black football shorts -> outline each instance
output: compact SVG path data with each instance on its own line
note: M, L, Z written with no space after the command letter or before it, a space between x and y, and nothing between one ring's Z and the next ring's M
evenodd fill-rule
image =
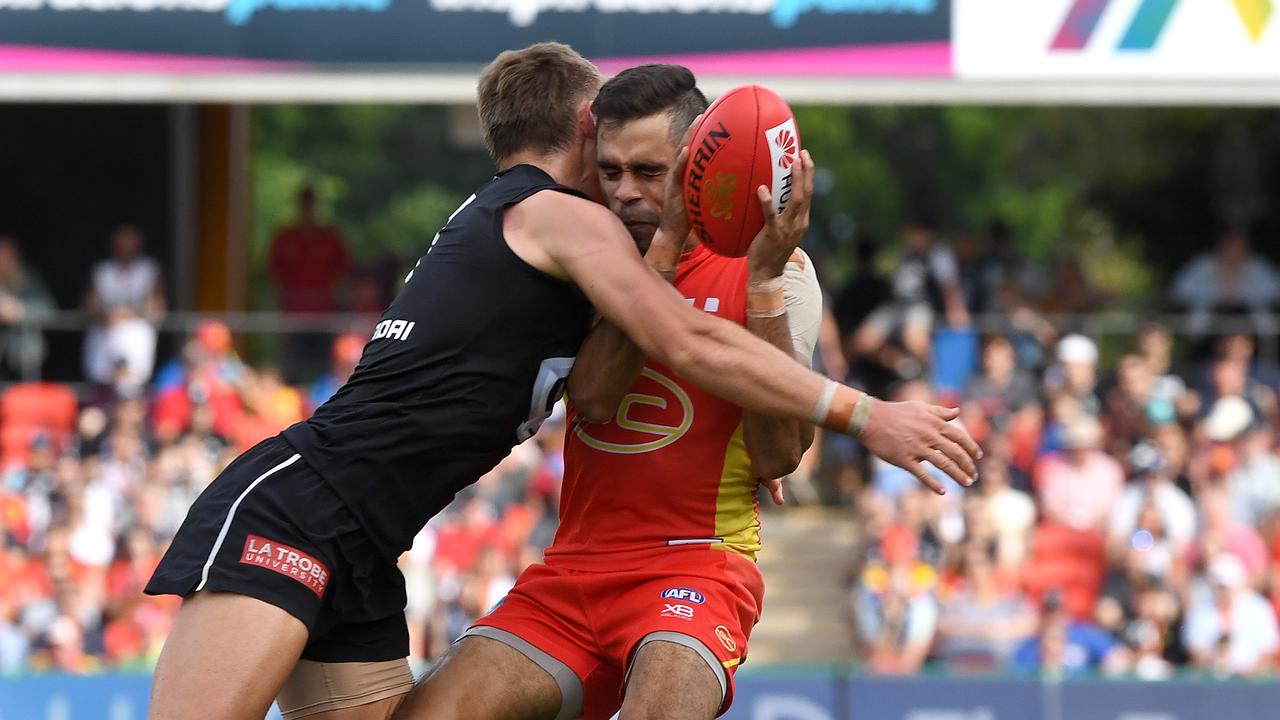
M318 662L380 662L408 656L408 635L404 612L406 601L404 580L394 561L378 555L359 523L338 496L283 438L276 436L257 445L232 462L196 500L144 591L151 595L173 594L185 597L200 591L230 592L253 597L285 610L306 625L311 637L301 657Z

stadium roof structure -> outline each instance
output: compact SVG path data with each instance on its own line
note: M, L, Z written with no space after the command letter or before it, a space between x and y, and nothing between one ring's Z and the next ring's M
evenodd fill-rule
M18 73L0 74L0 100L22 102L130 103L232 103L237 104L316 103L471 104L475 98L477 72L354 72L215 74L172 74ZM735 86L752 82L768 86L794 104L978 105L1280 106L1280 82L1229 81L965 80L950 78L850 78L817 76L701 75L701 86L711 96Z

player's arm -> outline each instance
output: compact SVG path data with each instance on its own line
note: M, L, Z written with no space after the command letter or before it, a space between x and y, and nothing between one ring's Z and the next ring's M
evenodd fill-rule
M591 423L607 422L614 417L622 400L642 370L645 357L644 352L629 339L625 333L607 319L600 318L582 344L567 383L566 389L569 401L580 417Z
M508 244L529 264L576 283L604 316L626 332L646 354L661 361L680 376L753 412L820 424L837 431L858 436L874 454L907 469L937 493L943 489L925 470L920 461L927 459L965 485L971 484L980 450L964 430L946 423L957 415L956 411L917 403L884 403L820 377L737 325L692 308L636 255L632 240L620 222L606 208L562 193L542 192L508 209L504 222ZM674 207L653 242L677 243L666 238L686 238L688 230L678 189L670 192L667 204ZM677 167L682 167L688 152L683 150Z
M749 331L785 353L790 353L802 367L809 367L821 320L821 291L811 270L789 262L782 278L785 313L776 317L749 317L746 325ZM811 422L786 420L748 411L744 413L744 440L755 471L764 479L782 478L795 471L814 438L814 427Z
M796 249L809 227L809 209L813 183L813 162L803 159L793 166L793 194L782 212L776 214L770 192L762 186L757 191L766 225L753 241L748 252L747 330L783 352L799 359L808 368L821 319L821 293L804 253ZM748 411L743 420L744 438L754 471L766 481L792 474L813 439L813 425L807 422L779 418ZM797 348L796 334L802 336L801 347Z
M567 383L567 391L570 402L581 417L590 422L606 422L614 417L623 399L635 382L643 367L646 355L625 333L609 320L601 318L588 335L581 347ZM649 250L645 257L646 262L668 283L674 282L679 255L664 245Z

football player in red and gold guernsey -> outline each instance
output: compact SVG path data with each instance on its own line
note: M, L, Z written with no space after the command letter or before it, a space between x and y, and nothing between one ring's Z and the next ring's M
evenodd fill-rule
M602 320L583 345L568 384L572 425L566 448L559 530L543 564L528 568L504 602L474 625L400 712L404 717L452 717L451 708L470 718L609 718L620 708L621 718L710 719L727 710L732 700L734 671L746 657L749 634L760 616L764 586L754 558L761 546L755 490L765 481L780 504L778 479L792 472L814 437L811 424L749 413L694 386L643 353L616 327ZM797 247L807 228L813 165L807 153L793 153L779 165L792 173L793 193L784 212L775 216L767 189L757 191L768 222L743 259L717 256L691 238L680 248L651 244L663 212L665 186L682 134L708 105L689 70L669 64L628 69L604 85L595 101L598 165L609 206L628 228L647 259L695 308L732 320L808 366L821 324L821 293L811 262Z

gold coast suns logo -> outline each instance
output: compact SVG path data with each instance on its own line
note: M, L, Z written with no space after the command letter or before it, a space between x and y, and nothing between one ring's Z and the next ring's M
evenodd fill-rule
M650 382L640 382L638 390L662 391L661 395L644 392L632 392L624 398L612 423L592 426L578 425L574 433L584 444L599 451L617 454L640 454L654 451L672 445L688 432L694 420L694 406L687 393L675 381L647 367L642 370L642 377Z

